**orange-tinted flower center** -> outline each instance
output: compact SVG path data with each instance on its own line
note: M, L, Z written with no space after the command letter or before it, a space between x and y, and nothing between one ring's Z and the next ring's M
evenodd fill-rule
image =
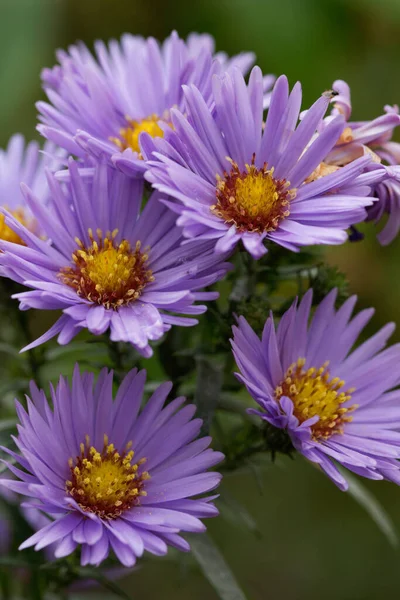
M236 163L232 161L231 172L224 172L224 178L217 176L216 204L210 207L212 212L229 224L234 224L239 231L267 232L276 230L281 220L289 216L289 203L295 194L295 190L289 190L290 183L283 179L274 179L274 169L268 169L266 164L260 169L254 165L255 157L253 154L252 163L246 166L245 170L241 171Z
M92 302L103 305L107 308L116 309L122 305L126 305L138 299L146 285L155 279L147 266L148 252L141 252L141 245L139 241L133 250L128 241L124 240L119 243L114 242L117 230L103 237L102 232L97 229L97 240L94 239L92 231L88 230L91 244L87 247L77 238L78 249L72 255L74 266L61 269L59 276L63 283L76 290L78 295Z

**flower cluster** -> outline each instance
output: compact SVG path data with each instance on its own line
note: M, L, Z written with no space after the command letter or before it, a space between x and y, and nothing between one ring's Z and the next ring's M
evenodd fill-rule
M256 271L256 259L266 265L279 246L288 260L304 246L344 244L349 229L362 222L390 217L378 237L383 245L393 240L400 228L400 145L392 141L393 130L400 124L398 107L385 107L385 114L369 122L351 122L350 90L345 82L337 81L304 111L300 82L290 89L287 77L264 75L249 52L231 58L215 51L210 36L191 34L185 42L174 32L163 44L129 34L107 45L96 41L94 54L81 43L57 54L59 64L43 71L42 80L49 102L38 102L40 134L47 139L42 149L16 134L0 156L0 274L22 286L13 290L21 310L58 311L53 326L22 349L28 352L55 337L64 346L83 330L102 339L110 348L127 343L133 361L151 357L170 329L197 325L197 319L219 295L211 286L224 279L227 285L234 281L239 253L248 255L239 263L268 278L268 269ZM209 493L217 487L222 476L211 469L225 458L221 452L211 450L195 408L182 397L166 400L173 384L162 383L144 403L146 374L130 365L115 387L112 373L104 366L97 378L76 366L71 381L61 375L57 385L50 387L51 400L32 381L26 407L16 403L19 425L14 448L5 447L10 475L0 481L5 489L25 497L24 509L39 511L42 518L31 521L36 532L20 547L51 548L55 558L67 557L79 547L81 565L98 565L112 553L125 566L132 566L144 551L163 556L169 545L187 551L190 545L179 533L204 531L201 519L219 514ZM394 326L390 324L354 349L358 337L372 315L370 308L351 317L356 298L350 297L338 308L334 289L317 306L311 290L267 319L260 338L243 315L232 309L219 333L229 339L226 329L234 318L232 349L240 372L236 374L258 405L248 411L261 419L261 426L282 430L288 444L318 466L344 491L348 484L338 464L363 477L400 483L400 396L400 344L384 348ZM188 374L183 372L173 391Z
M263 123L263 79L260 69L256 66L251 73L248 84L237 70L213 80L213 109L209 108L199 90L193 85L185 87L186 112L171 111L172 128L159 139L142 134L144 155L152 159L146 177L161 193L171 196L173 200L165 200L168 206L180 215L176 222L184 228L184 235L189 239L214 239L216 253L231 251L240 240L255 259L267 252L264 241L268 239L292 251L298 250L299 246L313 244L341 244L347 239L346 228L366 219L366 207L372 206L371 186L390 177L384 168L371 168L372 157L363 156L340 168L324 168L324 159L334 147L344 130L346 121L339 115L320 130L331 97L330 93L322 94L298 124L301 101L301 85L296 84L290 94L287 78L282 75L275 84L266 118Z

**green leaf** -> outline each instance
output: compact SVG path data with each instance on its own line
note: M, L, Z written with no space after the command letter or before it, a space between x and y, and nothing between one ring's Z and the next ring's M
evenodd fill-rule
M32 563L22 558L11 556L0 556L0 567L19 568L25 568L29 569L32 567Z
M33 569L31 575L29 579L29 583L27 587L27 591L31 600L44 600L45 582L41 575L38 571Z
M0 342L0 353L3 354L7 354L20 360L24 360L25 356L20 354L19 350L10 344L9 344L5 342Z
M393 523L390 517L380 503L358 479L343 469L339 470L344 474L349 485L348 492L353 498L357 502L363 507L393 547L398 547L398 537Z
M47 360L52 361L65 358L67 356L71 356L75 357L81 355L85 358L89 359L93 357L103 356L107 354L107 349L104 344L99 343L79 342L71 343L65 346L59 346L49 349L46 354Z
M226 519L236 527L243 529L241 530L249 531L260 539L261 535L258 525L252 516L244 506L233 496L224 490L219 499L218 504L220 511L221 517Z
M222 387L224 362L218 362L217 357L200 356L196 357L197 372L196 370L196 380L195 403L198 408L197 416L204 420L201 432L204 435L208 434L214 413L217 406Z
M21 378L17 380L15 379L7 380L0 385L0 397L4 397L8 393L13 392L15 395L19 391L27 389L29 385L30 380L26 378Z
M238 414L244 417L248 421L260 428L262 427L262 422L259 417L253 415L248 413L247 409L252 406L249 402L247 404L245 398L235 396L230 392L221 392L218 404L218 408L229 412Z
M221 553L207 534L204 533L200 535L189 536L192 552L202 570L204 575L222 600L246 600L246 597L240 587L231 570L225 561Z

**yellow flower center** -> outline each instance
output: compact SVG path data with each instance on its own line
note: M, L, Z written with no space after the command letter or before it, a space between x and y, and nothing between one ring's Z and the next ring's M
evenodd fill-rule
M154 280L152 273L147 267L148 253L141 251L141 243L137 241L135 249L132 249L128 241L124 240L118 244L114 241L119 230L109 231L104 239L101 230L97 230L97 240L94 239L92 230L89 230L91 245L87 247L77 238L76 242L79 247L72 255L74 266L61 269L59 276L63 283L76 290L78 295L92 302L104 305L107 309L111 308L116 309L121 306L131 303L138 299L146 285Z
M268 169L266 164L259 170L254 164L256 155L253 155L251 165L246 164L244 172L240 170L236 162L231 161L232 167L230 173L224 172L224 178L217 176L216 204L211 207L211 211L227 223L235 225L240 231L267 232L276 230L281 220L289 216L289 201L295 196L295 189L289 190L290 183L283 179L274 179L274 169Z
M342 405L350 400L355 388L350 389L345 392L338 392L346 384L337 377L331 378L327 362L319 368L312 367L306 370L304 369L305 359L301 358L289 367L282 382L275 390L275 398L279 403L282 396L287 396L292 400L294 407L294 414L300 423L315 416L319 416L319 420L311 427L313 439L328 439L333 433L343 433L342 424L353 419L345 414L354 411L358 406L344 407Z
M126 119L127 123L127 127L119 129L119 138L115 137L110 138L111 141L116 144L118 148L122 151L129 148L138 153L140 158L142 158L140 152L139 137L142 132L147 132L152 137L163 137L163 131L158 123L160 119L158 115L154 114L139 121L134 120L127 117Z
M151 477L146 471L141 472L141 466L147 460L143 458L133 463L134 453L130 448L132 444L128 444L124 452L119 454L113 444L109 444L107 436L105 434L103 450L100 452L90 444L88 435L85 443L80 444L80 456L68 459L71 472L71 479L66 482L66 491L75 500L84 511L91 512L105 519L114 519L120 516L123 512L140 503L140 497L147 495L143 488L144 482Z
M9 242L15 243L21 245L25 245L25 244L18 234L13 231L5 222L5 215L0 214L0 239ZM5 207L13 216L16 220L24 226L31 230L34 230L34 222L32 218L28 218L25 211L22 207L18 207L14 210L11 211L6 205Z

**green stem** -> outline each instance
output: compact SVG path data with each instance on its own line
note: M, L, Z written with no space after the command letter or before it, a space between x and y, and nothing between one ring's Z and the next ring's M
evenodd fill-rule
M9 574L5 569L1 569L0 572L0 585L1 597L5 600L12 600L12 595L11 584Z
M42 365L42 362L39 358L38 354L35 349L27 351L29 365L31 374L33 378L36 382L39 387L41 387L40 382L40 369ZM20 330L25 340L28 345L32 341L29 329L29 320L26 312L21 310L17 309L16 313L17 321L19 325Z
M40 575L37 570L33 569L31 572L31 577L29 583L30 598L33 600L44 600L44 591L42 588L42 579Z
M29 320L27 312L19 310L18 302L12 298L14 294L21 291L22 287L9 280L1 279L0 286L1 300L6 312L12 315L12 319L18 326L19 339L17 343L25 346L31 343L32 339L30 333ZM42 361L39 357L40 355L33 349L27 352L30 371L32 377L40 388L40 369L42 365Z
M106 343L112 367L114 370L115 375L115 379L119 382L121 381L124 375L124 352L121 348L120 342L112 342L107 336Z
M231 471L236 469L244 463L251 457L256 454L263 452L265 449L264 443L260 443L260 444L246 448L231 457L227 457L224 463L220 469L222 471Z

